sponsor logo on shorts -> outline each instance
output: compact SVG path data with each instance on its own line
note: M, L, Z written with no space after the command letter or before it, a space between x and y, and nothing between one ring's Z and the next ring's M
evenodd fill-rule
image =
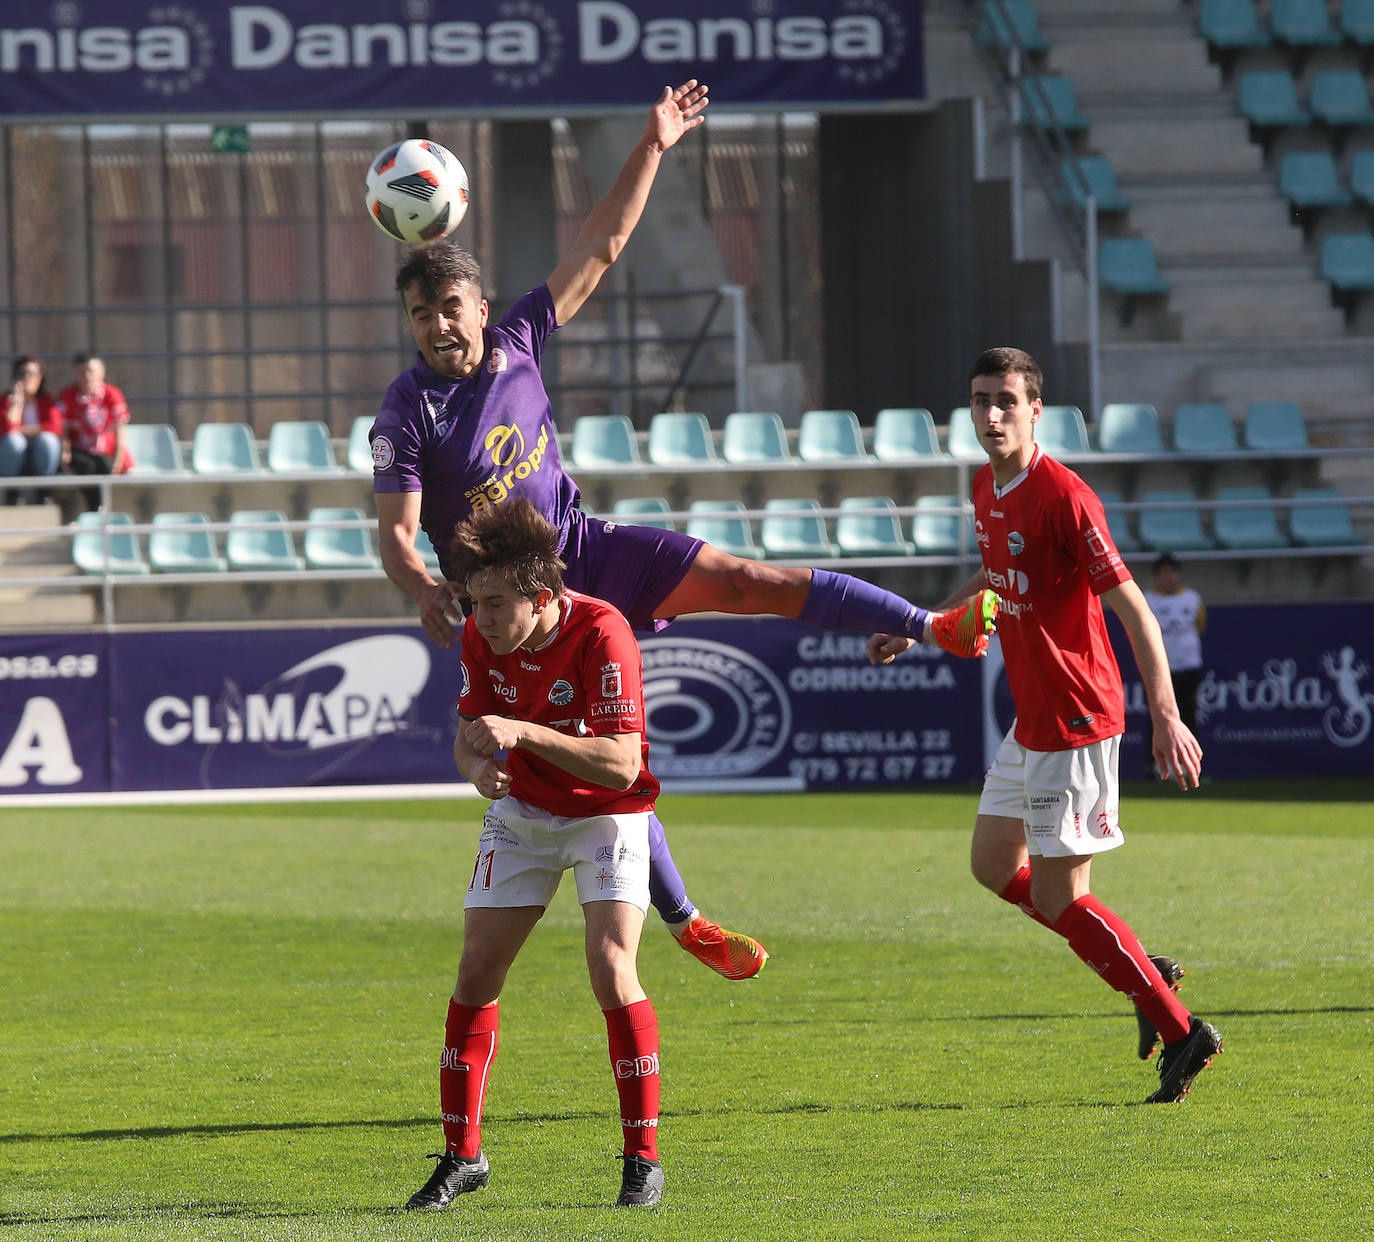
M384 435L378 435L371 441L371 454L375 472L389 469L393 464L395 458L394 449L389 439Z
M600 890L620 891L632 889L636 886L634 877L629 875L620 875L607 869L603 866L597 871L598 886Z
M653 1076L660 1073L659 1055L656 1053L632 1058L617 1058L614 1065L616 1077L622 1079ZM657 1124L647 1118L646 1123Z
M551 704L562 707L571 703L575 695L574 687L567 680L559 678L549 690L548 699Z

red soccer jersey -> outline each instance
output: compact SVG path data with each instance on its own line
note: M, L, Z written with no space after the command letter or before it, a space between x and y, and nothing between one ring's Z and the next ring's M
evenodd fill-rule
M464 627L461 652L462 684L458 707L466 719L492 714L540 724L574 736L602 736L635 731L641 734L641 770L629 791L589 784L525 749L511 749L506 762L512 796L560 816L576 817L603 814L652 811L660 786L648 769L647 725L643 691L641 653L628 623L619 611L600 600L567 590L561 600L562 619L554 635L535 651L520 649L506 656L494 653L469 618Z
M1111 540L1101 502L1077 474L1037 449L1030 466L998 496L989 465L976 472L972 487L976 533L988 582L1002 599L998 629L1017 718L1014 738L1028 749L1047 752L1073 748L1124 732L1124 694L1120 672L1111 647L1099 595L1132 577Z
M104 383L96 394L87 396L75 385L67 386L59 396L59 402L64 407L66 434L73 446L88 452L113 456L116 446L118 424L129 422L129 413L124 395L116 385Z

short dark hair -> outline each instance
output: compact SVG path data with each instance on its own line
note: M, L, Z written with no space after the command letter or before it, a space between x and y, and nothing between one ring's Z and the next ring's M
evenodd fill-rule
M46 372L41 361L37 356L30 354L24 354L15 358L12 367L12 379L17 381L28 366L36 364L39 368L44 383L40 387L41 392L46 383Z
M480 266L474 256L454 243L446 240L440 240L411 249L398 270L395 283L396 291L403 296L411 285L418 284L423 299L428 302L437 301L444 286L453 282L467 284L481 294L482 282Z
M1153 563L1152 572L1157 574L1161 569L1168 568L1172 568L1181 571L1182 567L1178 558L1173 554L1169 552L1162 552Z
M1015 374L1023 375L1027 398L1032 401L1040 398L1043 387L1043 374L1039 365L1029 353L1013 347L996 347L984 351L977 359L970 370L968 378L969 383L981 376L994 376L999 377Z
M458 582L465 584L476 572L493 571L505 579L515 590L532 599L547 587L556 598L564 592L563 573L567 564L558 556L558 531L527 499L516 499L477 511L456 526L449 553Z
M78 367L93 361L100 361L101 357L98 353L92 352L81 352L74 355L72 361L73 366Z

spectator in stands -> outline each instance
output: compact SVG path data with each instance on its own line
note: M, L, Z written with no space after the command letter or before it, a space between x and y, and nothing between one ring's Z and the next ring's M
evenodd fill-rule
M474 604L462 635L461 721L453 752L458 769L492 805L485 817L473 880L466 893L462 959L448 1012L440 1074L440 1102L446 1149L430 1179L405 1205L411 1209L438 1209L487 1183L490 1168L481 1148L481 1112L498 1037L498 1003L510 966L554 895L564 871L573 870L585 924L586 957L593 993L604 1014L623 1131L622 1184L617 1206L651 1206L662 1199L663 1175L657 1152L660 1083L658 1017L637 976L637 951L649 899L648 822L660 785L650 772L641 654L629 624L613 605L564 589L557 529L526 500L475 513L456 530L449 557Z
M62 390L59 400L64 412L68 471L78 475L118 474L127 472L134 463L125 442L125 427L130 416L123 391L107 381L105 364L98 355L80 353L74 358L75 382ZM100 508L100 492L98 487L84 490L87 510Z
M443 648L457 639L452 617L462 587L452 580L449 547L455 526L473 514L517 496L529 499L558 528L568 587L611 602L639 629L688 613L781 614L823 628L861 632L888 629L969 656L985 651L996 608L991 591L964 609L939 617L854 577L818 570L779 567L736 558L675 531L605 522L582 514L578 487L562 468L551 406L538 368L546 340L582 308L637 226L664 154L701 121L708 89L694 80L661 95L614 185L587 218L577 238L545 283L518 300L498 324L491 326L474 257L447 241L412 250L395 281L420 357L389 388L371 433L381 559L390 579L416 601L426 631ZM748 978L760 969L767 955L755 939L721 929L700 915L684 890L656 816L650 820L652 902L684 948L727 978ZM435 582L414 547L420 527L429 535L447 580Z
M1040 367L1024 350L992 349L979 356L970 372L972 422L990 462L976 473L971 488L983 567L945 602L951 608L990 586L1003 595L999 632L1016 718L986 775L972 838L972 869L979 882L1067 940L1072 951L1113 987L1133 1000L1149 1033L1148 1058L1158 1031L1165 1042L1159 1060L1160 1085L1148 1102L1176 1102L1222 1046L1219 1033L1180 1004L1172 987L1175 962L1147 955L1129 926L1089 891L1092 856L1120 846L1118 758L1125 717L1123 682L1107 635L1102 600L1116 612L1128 634L1149 701L1156 761L1185 790L1199 782L1202 751L1179 717L1158 624L1112 541L1100 499L1076 474L1040 451L1033 436L1042 411ZM875 634L868 649L880 661L906 648L909 641Z
M1157 558L1153 566L1154 588L1144 593L1147 603L1159 623L1180 718L1186 727L1196 735L1197 696L1203 673L1201 637L1206 627L1207 611L1199 593L1184 583L1181 563L1175 556L1166 552Z
M7 395L3 431L0 441L0 477L51 476L57 473L62 462L63 438L62 406L47 392L43 365L34 355L24 355L15 359L12 369L12 387ZM15 489L6 495L21 503L50 499L50 493L38 490Z

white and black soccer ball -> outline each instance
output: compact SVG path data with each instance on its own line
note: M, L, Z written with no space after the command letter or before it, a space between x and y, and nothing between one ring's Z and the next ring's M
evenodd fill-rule
M369 215L382 230L397 241L417 245L449 234L464 217L468 204L468 179L464 167L454 155L438 143L427 139L407 139L386 148L374 158L367 173L365 202Z

